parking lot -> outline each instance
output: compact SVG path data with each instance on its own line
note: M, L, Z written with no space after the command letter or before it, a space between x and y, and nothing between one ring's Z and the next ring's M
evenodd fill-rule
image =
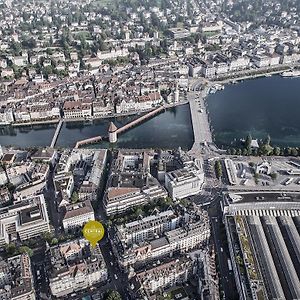
M232 157L233 166L232 170L236 175L236 183L230 185L243 189L248 189L252 187L263 189L279 189L299 190L300 186L300 162L293 158L283 157L270 157L266 158L256 157ZM228 170L224 165L224 173L227 178L228 176Z

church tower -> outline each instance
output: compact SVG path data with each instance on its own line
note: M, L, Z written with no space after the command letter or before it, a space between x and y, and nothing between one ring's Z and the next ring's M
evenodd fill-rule
M117 128L113 122L110 122L110 125L108 131L109 141L110 143L114 143L117 142Z

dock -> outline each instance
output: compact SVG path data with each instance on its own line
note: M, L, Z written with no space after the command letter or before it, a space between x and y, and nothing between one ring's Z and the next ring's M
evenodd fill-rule
M57 126L53 137L50 145L50 148L53 148L54 147L56 143L61 129L63 124L63 119L60 119L60 120Z

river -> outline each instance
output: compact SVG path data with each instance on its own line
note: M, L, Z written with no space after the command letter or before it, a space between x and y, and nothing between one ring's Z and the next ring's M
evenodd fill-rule
M153 118L148 120L140 125L131 129L118 137L118 142L113 146L121 148L154 148L175 149L179 147L186 149L192 148L193 140L193 134L191 118L188 104L169 109L165 112L158 115ZM10 127L5 127L0 129L0 145L13 145L21 147L49 146L55 131L55 125L37 126L30 126L18 128ZM108 118L91 122L68 122L64 123L55 146L60 147L73 147L77 141L99 135L106 135L110 120ZM121 117L113 120L116 126L119 127L131 121L133 117ZM88 147L106 147L110 145L106 142L102 142Z

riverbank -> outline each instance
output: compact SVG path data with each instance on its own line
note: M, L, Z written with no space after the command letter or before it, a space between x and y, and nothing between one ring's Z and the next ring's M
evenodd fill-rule
M25 122L16 123L4 124L0 124L0 127L10 126L15 127L22 127L39 125L56 124L60 122L61 119L64 122L79 122L99 120L105 119L116 118L125 117L147 113L155 109L157 107L154 107L149 109L140 111L134 111L123 113L116 113L107 115L99 116L94 116L87 118L71 118L73 119L60 118L48 120L44 120ZM186 101L181 101L176 103L164 104L164 106L166 109L183 105L188 103L187 99Z
M56 124L59 123L60 119L55 119L53 120L45 120L29 122L15 123L4 125L3 126L21 127L22 127L38 125Z
M118 113L102 116L98 116L90 118L81 118L63 119L64 122L77 122L90 121L108 119L126 117L135 116L137 115L138 116L152 111L158 107L153 107L153 108L145 110L139 111L135 111L123 113L116 114ZM181 101L177 103L167 104L162 105L167 109L179 106L184 105L188 103L188 101Z

